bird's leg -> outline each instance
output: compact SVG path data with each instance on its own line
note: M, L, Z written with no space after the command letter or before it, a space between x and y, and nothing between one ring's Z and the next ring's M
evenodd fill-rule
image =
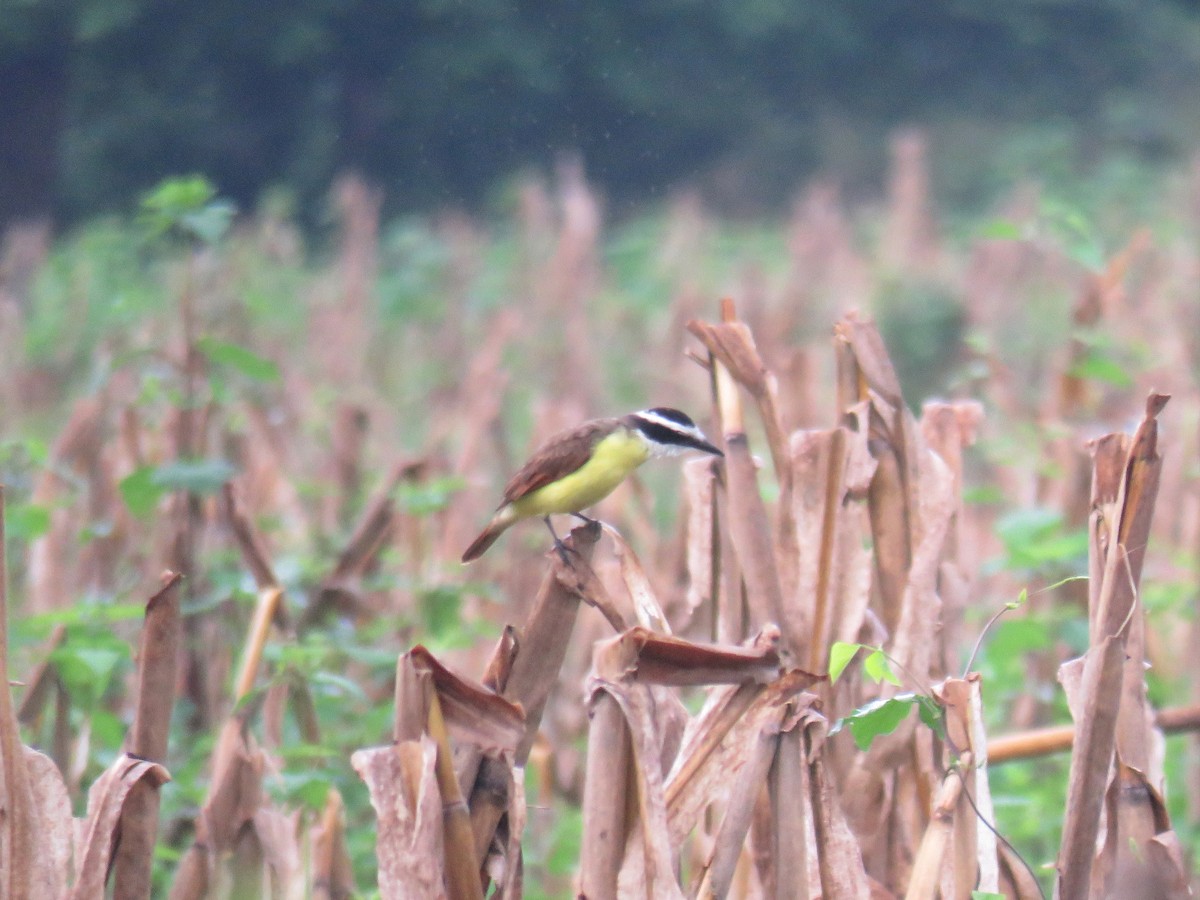
M567 553L572 550L560 539L553 527L550 516L546 514L544 521L553 538L554 548L558 553L560 558L565 565L570 565Z
M573 512L571 515L581 520L585 523L591 526L598 526L601 524L598 520L585 515L579 512Z

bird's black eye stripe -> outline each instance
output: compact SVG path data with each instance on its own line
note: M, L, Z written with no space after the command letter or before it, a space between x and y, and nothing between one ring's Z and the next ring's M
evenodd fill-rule
M695 424L689 416L679 410L673 408L657 407L646 411L668 421L674 422L685 427L695 427Z
M661 444L683 446L699 447L700 445L696 438L659 423L639 417L637 421L637 427L647 438Z

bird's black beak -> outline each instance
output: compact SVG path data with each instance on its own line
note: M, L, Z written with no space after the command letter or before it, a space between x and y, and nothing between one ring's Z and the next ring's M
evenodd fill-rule
M724 457L724 452L708 441L701 439L694 439L692 446L707 453L715 455L719 457Z

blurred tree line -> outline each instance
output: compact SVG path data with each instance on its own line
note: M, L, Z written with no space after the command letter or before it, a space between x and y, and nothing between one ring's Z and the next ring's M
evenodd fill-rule
M838 156L855 140L872 142L895 123L957 120L990 125L1059 121L1075 138L1121 144L1151 158L1176 157L1197 137L1196 89L1200 82L1200 13L1194 0L772 0L635 0L589 3L521 0L0 0L0 220L48 212L62 219L113 207L167 174L202 171L239 203L253 205L267 186L283 185L309 210L339 169L354 167L384 187L390 202L411 206L477 202L505 176L525 166L544 166L565 150L582 152L591 177L615 196L643 196L686 178L727 179L740 196L767 197Z

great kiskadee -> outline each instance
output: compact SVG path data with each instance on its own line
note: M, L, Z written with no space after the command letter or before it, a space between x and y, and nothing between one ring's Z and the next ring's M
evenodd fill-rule
M648 458L674 455L690 449L723 456L687 415L673 408L657 407L614 418L596 419L549 438L508 482L501 503L490 522L462 555L464 564L480 557L506 529L522 519L542 516L554 539L556 547L562 555L563 547L549 517L553 514L570 514L590 522L581 512L604 498Z

